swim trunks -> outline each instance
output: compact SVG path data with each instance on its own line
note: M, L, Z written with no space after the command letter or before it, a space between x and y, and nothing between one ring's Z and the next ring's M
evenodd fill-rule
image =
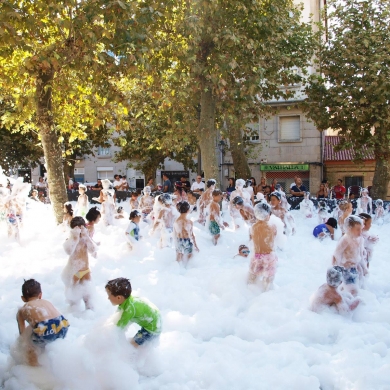
M37 345L43 346L54 341L59 338L65 338L69 327L68 321L61 315L55 318L40 322L34 327L31 338L33 343Z
M344 280L345 284L356 284L359 276L357 269L354 267L350 267L352 268L345 268L343 272Z
M142 327L136 334L134 337L134 342L139 345L143 345L146 341L150 341L159 337L159 334L154 334L146 330L146 329Z
M210 221L209 226L209 230L212 235L215 236L219 234L220 234L220 227L216 221Z
M182 254L191 254L193 251L193 244L189 238L177 238L176 243L176 252Z
M316 226L313 231L313 236L317 238L321 233L325 233L325 235L331 234L325 223L320 225Z
M278 259L275 253L273 252L267 254L259 254L257 253L252 257L250 265L250 272L255 275L261 275L265 277L271 277L275 276Z

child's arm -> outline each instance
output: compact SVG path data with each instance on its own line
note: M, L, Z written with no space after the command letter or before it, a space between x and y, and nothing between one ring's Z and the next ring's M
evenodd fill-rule
M347 243L345 237L347 236L343 236L343 238L341 238L337 245L334 253L333 256L332 264L335 265L339 265L341 264L342 256L343 253L347 245Z
M190 226L191 238L195 248L199 253L199 249L196 242L195 235L193 231L193 224L191 220L190 222Z
M77 245L78 245L80 238L80 234L81 232L80 227L76 226L75 228L71 229L69 238L67 239L63 245L65 251L68 255L72 255L75 250Z
M164 210L160 210L158 217L155 222L154 226L152 230L152 233L155 232L155 231L160 224L163 219L164 214Z
M24 316L23 315L23 308L20 308L17 314L17 320L19 332L19 334L22 334L25 330L26 329Z
M292 234L295 234L295 221L292 215L288 211L285 213L285 217L289 223L292 229Z
M94 257L96 257L97 254L96 249L97 249L95 243L91 239L89 236L88 231L85 227L81 227L81 234L85 240L87 247L87 251Z

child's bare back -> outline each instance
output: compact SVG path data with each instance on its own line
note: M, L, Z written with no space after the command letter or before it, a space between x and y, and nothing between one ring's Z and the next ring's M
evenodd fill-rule
M61 314L49 301L42 299L37 299L28 302L21 308L19 309L18 314L18 318L25 321L33 327L40 322L42 322L60 316Z
M268 254L272 252L274 246L274 242L277 232L275 226L270 224L266 221L258 220L252 227L252 235L254 246L255 253L264 254Z

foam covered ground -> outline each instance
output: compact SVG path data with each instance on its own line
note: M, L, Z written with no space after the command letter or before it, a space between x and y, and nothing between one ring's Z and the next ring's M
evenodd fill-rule
M118 220L116 226L97 225L95 239L101 242L97 259L90 260L95 292L95 311L71 311L65 302L64 289L60 274L68 259L62 246L66 236L60 228L55 226L49 206L36 205L27 212L21 246L7 239L3 224L0 233L0 295L0 376L3 389L141 389L148 390L249 389L330 390L343 389L366 390L390 389L390 260L390 225L373 226L372 231L380 236L380 241L376 248L366 289L360 292L364 302L351 317L344 317L329 311L318 314L308 310L310 297L323 282L336 242L315 240L311 233L317 221L304 219L299 212L293 212L297 222L297 235L289 237L283 251L278 253L279 261L274 290L262 294L257 287L246 285L249 259L233 258L239 245L248 242L248 229L243 227L238 233L229 228L223 232L218 247L213 247L208 232L196 224L195 232L200 250L185 269L176 263L174 249L168 248L161 250L157 248L157 237L149 238L145 224L141 225L141 233L144 237L143 249L131 253L124 241L124 233L128 220ZM42 283L43 297L51 301L71 323L67 338L51 344L41 358L41 367L33 368L15 364L10 357L10 349L18 334L15 316L21 301L21 287L24 278L35 278ZM104 287L107 280L120 276L131 278L134 295L145 296L160 308L163 318L163 332L158 345L135 351L113 324L116 309L108 301ZM129 338L137 331L133 324L126 333Z

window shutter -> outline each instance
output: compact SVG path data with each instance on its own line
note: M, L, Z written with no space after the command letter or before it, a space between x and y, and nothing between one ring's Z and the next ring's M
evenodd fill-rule
M279 141L301 141L300 132L300 116L280 116L279 119Z

